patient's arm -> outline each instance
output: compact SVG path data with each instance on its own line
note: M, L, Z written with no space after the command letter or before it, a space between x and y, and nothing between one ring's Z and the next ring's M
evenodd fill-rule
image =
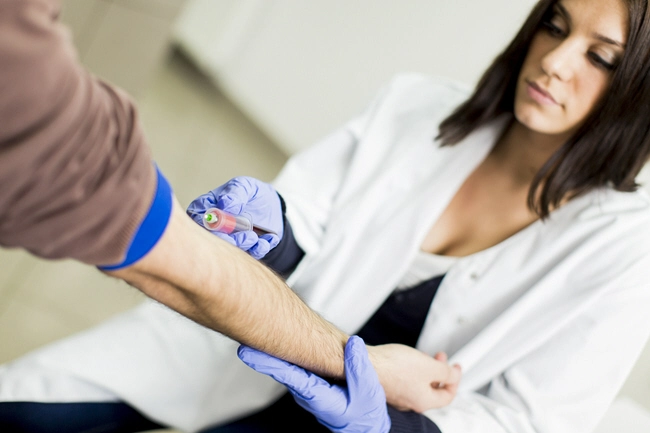
M146 256L132 266L108 274L125 280L149 296L197 322L245 344L304 367L326 377L343 378L343 352L348 336L309 308L273 271L230 244L212 235L189 218L174 198L172 216L163 236Z
M343 350L348 337L307 307L273 272L238 249L211 235L192 221L174 200L171 218L168 223L169 207L151 215L165 219L164 233L151 250L134 241L134 236L144 224L148 210L161 188L156 182L156 172L133 101L123 92L95 78L79 64L69 33L57 20L60 2L45 0L0 1L0 122L0 245L24 248L38 256L50 259L71 258L109 270L122 265L132 242L149 252L143 257L137 256L131 266L104 272L129 282L151 297L192 319L232 338L328 376L343 377Z

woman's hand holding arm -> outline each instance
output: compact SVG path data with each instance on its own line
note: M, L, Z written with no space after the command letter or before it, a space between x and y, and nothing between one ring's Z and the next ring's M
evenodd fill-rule
M428 418L413 411L400 411L387 404L386 395L368 355L368 348L359 336L351 336L347 343L345 350L345 364L346 382L332 383L307 370L267 354L243 345L238 349L238 355L243 362L258 372L268 375L287 387L299 406L314 415L319 422L335 433L440 433L440 429ZM436 362L446 363L446 356L438 353ZM456 393L453 388L447 395ZM395 348L388 350L393 352Z
M370 357L386 394L387 402L391 405L401 410L410 410L420 413L430 409L448 405L454 399L461 376L461 370L459 365L449 366L445 354L440 353L433 357L411 347L398 344L387 344L376 346L368 346Z
M384 392L371 363L363 340L357 336L352 336L348 341L345 348L345 363L346 383L333 384L313 373L262 352L241 345L237 354L243 362L258 372L268 375L287 387L299 406L313 414L319 422L333 432L340 433L388 433L391 429L391 420L388 413Z

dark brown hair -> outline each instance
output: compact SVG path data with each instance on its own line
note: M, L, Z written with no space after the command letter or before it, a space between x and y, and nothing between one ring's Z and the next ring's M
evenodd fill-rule
M626 2L629 15L629 31L625 51L617 67L612 73L609 88L574 135L550 157L534 178L528 194L528 206L542 218L547 218L552 207L557 207L563 199L574 197L604 185L610 185L618 191L635 191L638 187L635 178L650 156L650 17L648 11L648 0L621 0ZM484 73L472 95L441 123L438 137L444 146L457 144L477 128L493 120L501 114L513 112L515 89L518 77L533 37L552 13L553 6L559 0L539 0L513 40Z

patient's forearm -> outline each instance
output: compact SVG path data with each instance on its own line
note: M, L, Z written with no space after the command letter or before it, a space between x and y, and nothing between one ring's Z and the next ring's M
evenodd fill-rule
M195 321L243 343L294 363L325 376L343 378L343 350L348 336L314 312L270 270L235 247L211 235L185 215L179 205L175 202L172 218L162 238L150 253L132 267L109 273L125 280L151 297Z

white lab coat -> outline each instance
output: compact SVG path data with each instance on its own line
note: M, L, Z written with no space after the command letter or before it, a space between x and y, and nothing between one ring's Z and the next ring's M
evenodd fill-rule
M428 353L443 351L464 368L458 396L449 406L425 412L446 433L592 432L621 386L647 340L650 332L650 198L642 191L626 194L603 188L573 200L552 213L550 220L534 223L499 244L458 260L447 273L434 299L416 348ZM358 331L396 287L426 235L466 178L488 154L507 119L503 118L479 130L456 146L441 148L434 140L439 122L468 95L468 90L452 82L411 74L397 77L383 90L364 115L290 159L274 183L287 202L287 213L297 240L307 254L287 282L311 307L350 334ZM61 392L43 388L44 378L59 383L62 372L80 380L75 386L67 386L66 401L124 399L154 419L189 432L248 413L275 399L283 390L276 382L245 367L234 354L237 344L154 303L150 302L97 328L49 346L0 369L0 400L17 400L39 392L41 401L61 401Z

